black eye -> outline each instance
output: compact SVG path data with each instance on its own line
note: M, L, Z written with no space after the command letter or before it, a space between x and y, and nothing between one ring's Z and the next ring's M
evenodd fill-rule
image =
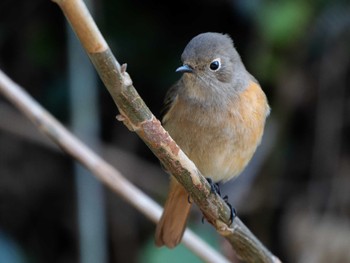
M213 60L210 64L209 67L212 71L217 71L221 66L220 60L218 59Z

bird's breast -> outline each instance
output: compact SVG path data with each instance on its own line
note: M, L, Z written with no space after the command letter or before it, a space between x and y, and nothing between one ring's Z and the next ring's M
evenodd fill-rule
M258 84L251 82L252 83L226 106L222 107L212 107L194 103L192 104L185 100L177 97L165 117L165 128L180 147L196 165L203 175L211 178L215 181L225 181L239 174L247 164L253 155L262 137L266 116L268 115L269 109L265 95Z

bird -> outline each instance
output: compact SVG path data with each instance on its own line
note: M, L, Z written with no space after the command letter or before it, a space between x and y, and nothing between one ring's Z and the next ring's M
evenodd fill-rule
M264 130L266 119L270 112L270 108L265 94L257 81L246 69L229 35L221 33L209 32L199 34L190 40L181 55L182 65L175 70L183 75L168 91L165 97L165 112L162 122L164 128L184 152L195 164L203 176L214 183L225 182L239 175L248 164L261 141ZM170 186L162 215L156 227L155 236L155 246L166 246L172 249L180 243L184 232L191 205L188 193L180 183L174 177L170 175Z

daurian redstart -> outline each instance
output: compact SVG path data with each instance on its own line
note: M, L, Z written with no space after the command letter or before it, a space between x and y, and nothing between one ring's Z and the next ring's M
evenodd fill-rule
M226 181L239 175L251 159L262 138L266 118L269 114L270 110L266 97L257 81L246 69L233 45L232 39L227 35L216 33L203 33L193 38L187 45L181 57L183 64L175 71L183 73L181 79L169 90L165 100L167 111L163 119L164 127L175 141L193 162L204 176L215 182ZM182 186L171 175L170 188L163 214L156 228L155 241L157 246L175 247L181 240L186 224L191 205L188 198L188 194Z

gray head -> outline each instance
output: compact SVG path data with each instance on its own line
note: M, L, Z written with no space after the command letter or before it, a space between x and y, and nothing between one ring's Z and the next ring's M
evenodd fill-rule
M227 96L234 95L243 90L248 84L251 77L243 65L240 57L233 45L232 39L227 35L216 33L204 33L196 36L186 46L181 57L183 65L175 71L184 73L182 80L186 87L186 94L194 98L206 100L217 96Z

